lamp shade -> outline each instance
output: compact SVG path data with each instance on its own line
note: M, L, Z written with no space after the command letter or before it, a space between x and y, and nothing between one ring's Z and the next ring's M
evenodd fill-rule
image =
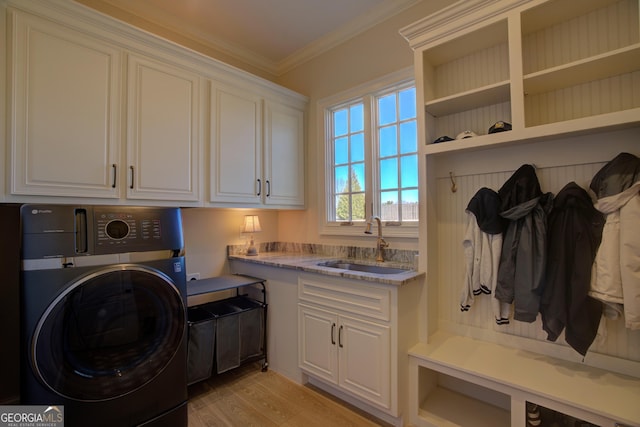
M262 232L261 228L258 215L245 215L242 230L243 233L247 233Z

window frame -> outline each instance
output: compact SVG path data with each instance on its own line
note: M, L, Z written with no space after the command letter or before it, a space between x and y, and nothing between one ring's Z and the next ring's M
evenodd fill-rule
M376 131L377 127L377 110L376 103L379 96L415 85L415 80L412 68L407 68L318 101L317 108L318 130L318 140L323 154L320 159L318 166L323 185L318 187L318 197L320 234L325 235L352 236L363 236L367 219L373 214L372 209L380 203L379 173L378 158L374 153L378 146ZM346 222L329 221L329 217L333 212L333 179L331 175L333 168L333 148L331 143L333 132L332 112L341 107L348 106L359 101L364 105L365 165L365 221ZM383 221L383 236L389 237L418 238L418 221L400 223ZM420 147L418 142L418 163L420 154ZM379 211L374 214L379 215Z

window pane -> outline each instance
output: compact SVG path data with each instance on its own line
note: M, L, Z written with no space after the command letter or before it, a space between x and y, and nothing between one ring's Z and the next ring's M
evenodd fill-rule
M380 216L383 221L399 221L398 208L398 191L389 191L387 192L381 192L381 209Z
M348 166L344 166L340 167L336 167L335 170L334 183L335 181L335 187L334 191L337 193L348 192L348 170L349 170Z
M360 193L352 195L352 220L365 220L365 197L364 193Z
M405 203L418 203L418 192L417 188L412 190L405 190L401 192L402 198L402 202Z
M397 158L391 158L391 159L380 160L380 185L381 189L387 189L398 188L398 171Z
M379 145L380 157L386 157L390 156L397 155L397 127L395 126L391 126L380 128L379 133Z
M401 193L402 198L401 213L402 217L402 221L418 221L418 190L406 190Z
M399 116L400 120L404 120L416 117L416 95L415 88L409 88L411 89L404 90L399 93L399 106L400 112Z
M416 121L411 121L400 124L400 153L402 154L409 153L417 151L417 132Z
M348 138L344 137L335 140L334 149L334 164L339 165L348 163Z
M354 192L365 191L365 168L364 163L353 164L353 169L351 185L351 191Z
M336 205L335 220L338 221L350 221L350 214L349 209L350 199L349 195L339 195L335 197L335 207Z
M401 157L401 188L414 187L418 187L418 160L417 155L410 155Z
M359 132L364 130L364 108L363 104L358 104L350 107L351 121L351 132Z
M378 114L379 120L378 125L383 125L395 122L396 120L396 97L395 93L385 96L378 99Z
M339 136L347 134L348 130L348 114L347 109L344 109L333 112L334 130L334 136Z
M358 133L351 136L351 162L357 162L364 161L364 155L365 151L364 142L364 133Z

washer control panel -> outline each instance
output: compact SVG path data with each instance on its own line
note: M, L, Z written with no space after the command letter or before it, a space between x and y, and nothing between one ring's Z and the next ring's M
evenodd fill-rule
M183 249L183 241L181 211L177 208L117 206L87 206L26 204L21 207L23 242L22 255L23 259L55 258L166 250L179 251Z
M175 227L176 218L172 209L113 207L94 207L95 240L96 252L102 252L102 249L115 248L134 250L155 250L159 246L163 246L168 236L170 241L174 240L172 229ZM165 232L170 235L165 237Z

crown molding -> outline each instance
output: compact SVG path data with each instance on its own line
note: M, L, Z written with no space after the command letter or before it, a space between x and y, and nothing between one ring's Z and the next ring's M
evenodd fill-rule
M407 40L413 49L429 44L450 34L471 26L482 20L489 19L533 0L460 0L455 3L400 29L399 33ZM455 21L456 25L452 25Z

